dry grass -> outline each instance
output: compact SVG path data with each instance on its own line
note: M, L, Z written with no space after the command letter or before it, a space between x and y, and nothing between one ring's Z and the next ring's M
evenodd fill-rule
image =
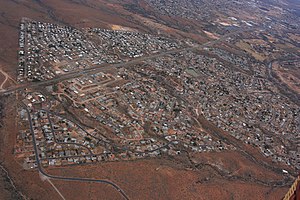
M265 56L256 52L247 42L243 41L238 41L240 42L236 43L236 47L237 46L243 50L244 50L254 57L256 59L260 61L264 61L266 58Z

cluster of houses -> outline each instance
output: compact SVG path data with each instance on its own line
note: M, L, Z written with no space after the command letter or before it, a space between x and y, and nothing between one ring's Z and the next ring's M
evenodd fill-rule
M81 69L88 68L105 63L118 63L127 61L131 59L181 47L186 44L179 41L137 32L119 31L115 31L95 28L81 29L55 24L41 22L23 18L20 24L19 45L19 53L18 82L38 81L51 79L58 75Z
M149 64L156 67L155 70L160 70L159 74L163 74L162 70L169 75L165 77L167 84L172 82L173 90L184 99L188 101L193 108L198 108L197 112L203 115L218 127L228 132L238 139L248 144L255 146L260 149L265 156L270 156L275 161L280 161L298 168L300 167L298 151L297 144L293 141L298 137L300 130L300 110L298 106L286 97L278 93L276 86L259 74L251 72L251 65L256 65L255 60L242 60L237 63L231 64L225 64L213 56L210 57L191 52L183 54L180 54L163 58L158 58ZM235 58L226 58L233 54L228 53L222 56L222 59L232 60ZM243 63L247 64L249 68L241 67ZM220 52L224 50L215 50L212 52Z

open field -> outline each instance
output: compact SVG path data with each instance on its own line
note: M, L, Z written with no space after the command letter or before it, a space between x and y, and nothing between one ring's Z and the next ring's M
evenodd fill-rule
M187 168L173 161L163 160L155 160L150 160L120 163L109 163L97 165L91 165L57 169L49 170L49 173L54 174L68 176L79 176L98 178L108 178L119 184L127 193L130 199L143 199L149 197L156 199L228 199L232 198L237 199L241 199L245 198L250 199L273 199L283 194L287 188L285 187L279 187L271 190L265 186L240 180L224 180L217 170L208 165L202 167L198 170ZM58 181L53 181L61 191L69 191L67 187L79 188L87 188L83 191L91 191L88 193L75 193L65 192L65 197L71 199L78 195L82 198L86 198L89 194L91 199L96 198L103 195L101 191L110 191L108 187L95 184L68 184ZM207 154L203 156L214 160L224 156L222 155ZM120 199L117 194L111 193L113 197L106 196L107 199ZM246 173L238 170L231 175L236 176ZM239 165L248 165L244 161L238 161ZM281 178L273 173L274 178ZM230 162L231 169L234 164ZM213 166L214 161L210 162ZM257 195L252 196L253 192ZM238 159L241 156L236 155Z
M299 64L298 62L298 66L295 66L288 68L281 67L279 63L274 63L273 66L274 71L281 81L285 84L296 93L300 94L300 75L299 68Z
M248 43L247 43L243 41L240 42L235 45L237 46L243 50L247 52L251 55L256 59L260 61L263 61L267 58L264 56L260 55L260 54L255 52Z

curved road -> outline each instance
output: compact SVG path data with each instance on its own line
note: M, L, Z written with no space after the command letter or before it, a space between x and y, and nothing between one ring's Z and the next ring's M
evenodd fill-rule
M94 155L90 149L83 145L78 143L72 142L73 143L69 142L58 142L57 137L56 139L55 133L52 122L52 120L51 120L49 112L47 112L47 116L50 126L51 131L53 136L54 142L58 144L74 145L76 146L76 145L84 148L88 150L91 156L93 156Z
M47 174L43 169L40 163L40 160L38 154L38 150L36 144L36 140L33 128L32 121L31 117L30 112L26 106L24 108L26 111L28 116L30 128L32 136L34 150L35 152L35 156L37 164L37 167L40 173L46 177L53 179L59 180L70 181L90 182L100 183L105 184L107 184L111 186L115 189L121 194L124 199L129 200L129 198L123 190L116 184L112 182L107 180L97 179L84 178L74 177L65 177Z

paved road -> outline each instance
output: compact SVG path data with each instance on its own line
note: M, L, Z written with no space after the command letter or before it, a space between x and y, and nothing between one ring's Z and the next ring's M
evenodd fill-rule
M74 177L65 177L47 174L43 169L40 163L40 161L37 147L36 142L36 140L32 123L32 119L30 113L30 112L26 106L24 104L24 108L26 111L28 116L30 127L31 135L32 133L34 152L35 150L35 156L37 164L37 167L40 173L46 177L58 180L71 181L90 182L100 183L109 185L116 189L122 196L124 199L129 200L129 199L125 192L116 184L112 182L107 180L97 179L84 178Z
M81 125L74 121L70 119L65 118L65 117L60 115L57 113L49 111L50 110L41 109L41 111L43 111L47 112L48 117L50 114L55 115L64 119L68 119L67 120L70 121L76 125L83 131L88 135L107 144L111 145L118 148L123 148L124 150L124 147L120 147L110 142L104 141L103 139L99 138L96 137L87 132ZM155 149L142 151L134 151L134 153L141 154L151 153L162 149L167 147L172 144L179 143L183 143L181 144L185 143L179 140L175 139L168 142L166 144ZM49 117L48 118L50 123L50 127L54 127L52 125L52 122ZM85 155L87 156L91 156L96 155L92 153L90 149L91 155ZM51 128L52 133L54 134L54 130ZM68 143L71 144L75 144L76 146L76 143ZM126 150L129 150L127 147Z
M55 132L52 121L50 117L49 111L48 113L46 110L47 114L47 118L49 122L52 135L53 135L54 142L58 144L62 144L65 145L63 144L70 145L76 145L88 150L90 154L90 156L93 156L94 155L92 151L87 147L81 144L73 142L72 143L70 142L59 142L56 137Z
M45 109L41 109L41 111L47 112L49 114L54 115L61 118L65 119L73 123L89 136L93 138L98 141L100 141L106 144L112 145L113 144L109 141L106 141L102 138L95 137L95 136L91 134L87 131L86 131L84 127L83 127L78 123L71 119L61 115L59 113L53 112L50 111ZM105 139L107 139L106 137Z
M93 66L94 67L84 69L79 71L79 70L74 71L63 75L58 76L52 79L38 82L30 82L22 84L19 84L6 89L7 90L0 90L0 95L10 94L10 93L27 88L42 86L52 85L52 84L66 80L72 79L86 74L95 73L113 68L116 68L133 66L142 62L146 60L154 59L160 57L172 54L186 51L190 51L198 49L202 49L202 48L211 46L219 42L226 40L228 37L254 29L254 27L250 27L252 28L242 29L238 30L225 35L216 40L210 41L201 45L197 45L192 47L188 47L176 49L171 50L156 54L134 59L130 61L124 63L110 64L105 64Z

